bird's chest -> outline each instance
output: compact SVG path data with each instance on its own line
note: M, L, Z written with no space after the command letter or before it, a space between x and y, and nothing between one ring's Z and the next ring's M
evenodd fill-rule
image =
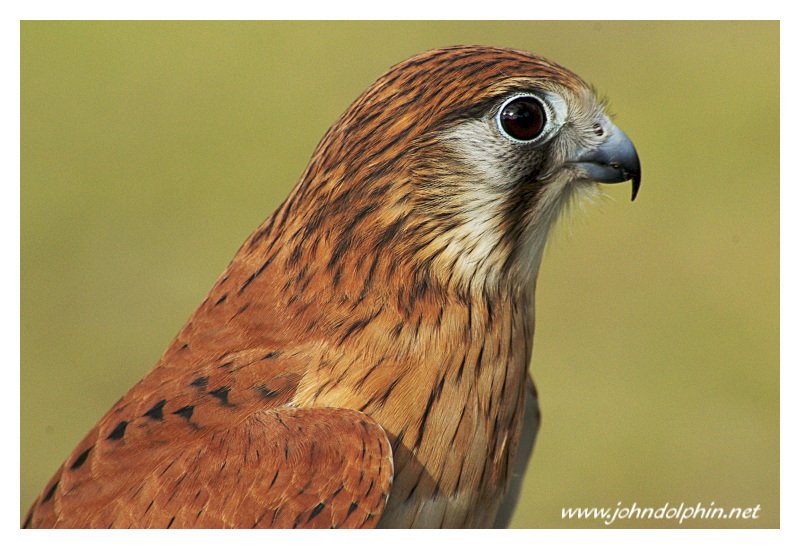
M506 488L519 439L527 368L530 359L533 330L532 309L507 301L487 302L448 306L441 315L431 315L432 325L388 322L372 322L361 331L359 340L334 360L319 360L334 366L305 374L293 404L299 407L333 406L360 410L375 419L385 430L392 445L394 476L388 502L379 526L390 527L491 527ZM393 325L403 326L395 339L385 337ZM389 318L385 313L378 320Z
M530 354L530 339L523 337L527 331L521 321L515 325L514 317L509 317L464 348L463 355L440 360L438 371L426 387L417 389L423 397L415 409L407 407L393 416L390 405L374 416L383 425L393 442L395 473L391 494L380 523L381 527L491 527L506 489L520 434L526 373Z
M393 446L395 471L394 482L388 503L380 524L384 527L490 527L506 489L520 433L522 408L518 381L505 378L506 388L502 389L504 380L497 376L492 387L499 390L485 398L469 398L469 391L465 400L432 406L420 430L409 438L401 431L402 440L395 439ZM410 424L405 426L407 434L414 432ZM515 372L508 371L509 377L516 378Z

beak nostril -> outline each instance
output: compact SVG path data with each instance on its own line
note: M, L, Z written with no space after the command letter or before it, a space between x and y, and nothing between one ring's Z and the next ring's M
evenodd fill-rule
M593 126L592 128L594 132L597 136L602 137L604 134L604 130L601 124L596 122Z

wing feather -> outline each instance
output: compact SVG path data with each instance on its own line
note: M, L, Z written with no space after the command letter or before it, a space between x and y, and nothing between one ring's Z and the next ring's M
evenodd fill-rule
M104 459L95 457L92 462L101 465L83 470L83 465L73 469L68 460L34 506L27 522L33 527L104 528L341 528L375 527L383 510L390 490L393 472L391 447L384 431L375 421L359 411L338 408L280 409L253 412L233 426L214 430L200 429L195 435L154 445L143 454L112 453ZM127 467L135 457L135 467Z

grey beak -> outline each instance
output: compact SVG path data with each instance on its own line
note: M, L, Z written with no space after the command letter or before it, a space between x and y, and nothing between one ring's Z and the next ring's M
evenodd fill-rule
M571 162L585 171L587 178L600 183L618 183L632 180L632 201L637 196L641 180L641 170L638 154L631 140L618 128L608 121L603 127L610 136L599 147L585 151L577 158Z

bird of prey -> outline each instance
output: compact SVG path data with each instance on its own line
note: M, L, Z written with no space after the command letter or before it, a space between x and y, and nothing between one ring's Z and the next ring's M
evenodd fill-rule
M528 371L534 330L534 288L548 233L565 205L578 194L596 192L597 184L632 181L634 198L642 178L638 156L629 138L610 121L589 85L567 69L531 53L483 46L457 46L423 53L394 66L367 89L327 131L292 193L247 240L152 370L110 409L68 457L38 497L24 521L24 527L280 528L333 527L492 527L508 523L538 426L538 404Z

